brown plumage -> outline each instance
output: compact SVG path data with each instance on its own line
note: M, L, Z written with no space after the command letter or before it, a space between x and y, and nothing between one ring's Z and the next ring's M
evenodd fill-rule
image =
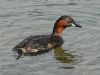
M62 45L63 44L62 33L65 28L68 27L72 26L81 27L80 25L76 23L72 17L64 15L65 16L61 16L56 22L54 26L52 34L48 35L42 35L32 36L28 37L22 41L17 45L13 48L13 51L19 52L17 53L19 54L17 58L18 59L23 55L35 55L46 52L52 49Z

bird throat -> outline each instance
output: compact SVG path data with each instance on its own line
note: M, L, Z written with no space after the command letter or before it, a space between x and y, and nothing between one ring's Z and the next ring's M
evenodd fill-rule
M63 28L56 27L58 28L55 27L53 31L53 35L61 38L62 36Z

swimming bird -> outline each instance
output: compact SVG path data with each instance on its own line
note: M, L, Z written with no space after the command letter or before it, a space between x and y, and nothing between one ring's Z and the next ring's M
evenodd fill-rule
M62 16L58 19L57 20L54 25L54 27L52 33L48 35L42 35L30 36L24 39L23 41L19 42L20 43L16 45L13 49L14 52L15 50L18 54L18 57L15 59L19 59L22 55L35 55L46 52L57 47L61 46L63 43L64 42L62 37L62 33L65 28L73 26L76 27L83 27L75 21L72 17L67 15L64 15Z

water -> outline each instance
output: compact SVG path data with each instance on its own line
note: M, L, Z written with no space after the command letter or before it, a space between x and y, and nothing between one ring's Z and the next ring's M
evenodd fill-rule
M0 0L0 75L100 75L100 38L100 23L100 12L100 1L98 0ZM13 51L12 53L12 49L15 45L26 37L31 35L42 34L48 34L52 32L53 26L57 18L58 18L62 15L71 15L76 20L83 26L83 28L79 28L71 27L66 29L63 34L63 39L64 37L65 42L62 47L56 48L56 49L41 55L37 56L26 56L18 60L16 60Z

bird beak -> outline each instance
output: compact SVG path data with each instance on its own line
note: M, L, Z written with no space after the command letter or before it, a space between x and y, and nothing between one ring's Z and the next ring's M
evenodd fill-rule
M81 27L79 28L83 27L79 24L77 23L71 23L71 26L77 27Z

